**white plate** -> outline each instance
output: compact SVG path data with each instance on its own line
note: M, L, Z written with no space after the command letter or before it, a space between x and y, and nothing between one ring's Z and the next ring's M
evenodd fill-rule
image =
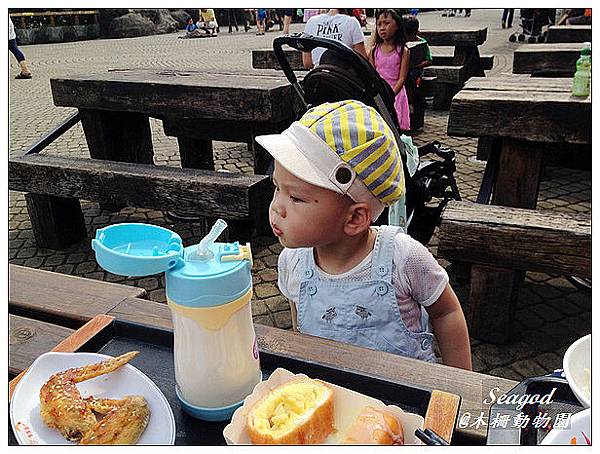
M52 374L71 368L84 366L106 360L110 356L93 353L63 353L49 352L38 357L15 388L10 407L11 422L17 441L21 444L73 444L65 439L57 430L47 427L40 417L39 391ZM141 445L164 444L175 444L175 421L170 405L161 391L146 375L130 364L126 364L115 371L77 384L82 397L92 396L107 398L120 398L127 395L141 395L146 399L151 413L148 425L138 441Z
M579 445L587 446L588 444L583 434L586 436L591 444L591 409L588 408L571 416L569 427L564 429L556 428L551 430L546 437L542 440L541 445L570 445L573 438L575 438L576 444Z

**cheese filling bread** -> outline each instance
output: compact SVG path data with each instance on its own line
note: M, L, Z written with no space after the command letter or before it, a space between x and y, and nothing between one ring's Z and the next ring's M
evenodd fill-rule
M327 385L320 381L307 378L299 378L283 384L275 388L253 405L247 416L247 431L253 444L321 444L333 430L333 392Z
M404 445L404 437L402 424L395 415L384 409L378 409L373 407L367 406L361 412L347 431L343 444L369 444L392 445Z

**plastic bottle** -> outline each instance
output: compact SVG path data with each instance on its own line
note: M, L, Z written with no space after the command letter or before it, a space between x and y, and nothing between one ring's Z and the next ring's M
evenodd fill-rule
M572 89L572 95L579 97L586 97L590 95L591 75L591 44L586 42L576 63L576 71L573 78Z

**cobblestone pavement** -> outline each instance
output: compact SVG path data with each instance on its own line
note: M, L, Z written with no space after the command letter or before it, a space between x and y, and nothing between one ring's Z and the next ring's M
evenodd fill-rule
M268 47L276 32L257 37L253 32L222 33L215 39L179 40L175 34L116 40L97 40L72 43L22 46L35 76L30 80L13 80L18 68L13 58L9 59L9 153L17 154L68 115L71 109L54 107L48 81L52 77L118 68L149 67L179 67L234 71L251 71L251 49ZM472 340L474 370L517 380L551 371L561 366L562 357L569 344L577 338L591 332L591 295L575 288L565 277L528 272L520 290L514 341L504 347ZM96 229L116 222L149 222L178 231L186 245L199 241L201 233L197 224L173 224L159 211L127 208L116 213L99 210L98 204L82 201L89 239L60 251L37 248L22 193L10 191L9 196L9 262L16 264L84 277L139 286L146 289L151 300L165 302L164 277L152 276L140 279L128 279L105 272L96 264L90 243ZM252 307L255 322L287 329L291 327L289 305L277 288L277 258L281 248L273 238L257 238L253 240L255 297ZM428 110L424 130L414 137L417 146L435 138L458 152L458 183L464 199L474 201L485 165L475 160L476 139L446 136L448 113ZM480 52L495 54L495 64L489 75L511 71L513 50L519 45L508 43L507 37L513 31L500 28L501 10L474 10L471 18L443 18L435 12L420 15L421 27L435 29L482 26L488 26L488 38ZM548 167L540 187L539 208L571 212L591 213L591 172ZM232 171L252 172L251 156L243 144L215 142L216 167ZM179 166L176 140L165 136L160 121L151 120L156 165ZM82 129L78 124L47 149L47 153L87 156L88 152ZM456 281L452 268L447 262L439 260L447 269L461 301L466 302L468 284ZM437 240L433 238L430 249L435 256ZM292 24L292 31L302 31L302 24Z

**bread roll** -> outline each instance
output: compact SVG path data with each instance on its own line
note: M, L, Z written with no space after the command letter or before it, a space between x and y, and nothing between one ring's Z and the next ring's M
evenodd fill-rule
M323 382L306 378L299 378L283 384L275 388L253 405L247 416L247 431L253 444L321 444L333 430L333 391Z
M367 444L390 445L404 445L403 426L396 416L389 411L384 409L378 409L373 407L367 406L361 412L348 430L342 444Z

